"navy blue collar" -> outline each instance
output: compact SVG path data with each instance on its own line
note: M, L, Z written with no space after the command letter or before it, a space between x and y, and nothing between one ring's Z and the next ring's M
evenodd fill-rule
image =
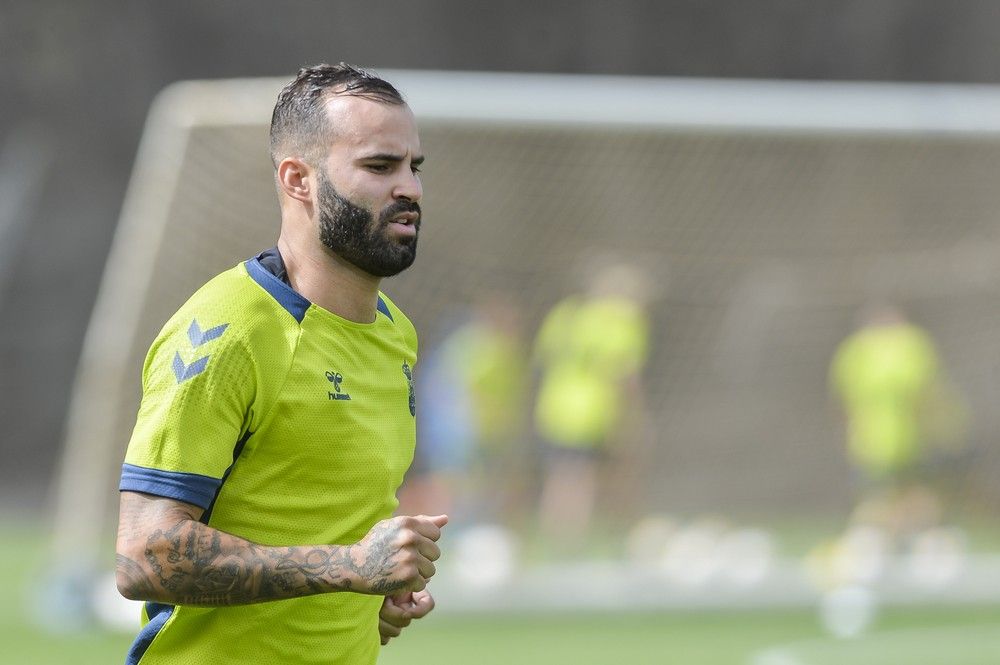
M273 247L262 252L255 257L258 262L271 274L290 287L291 285L287 275L287 271L282 257L277 247Z
M286 266L277 247L273 247L264 251L245 263L250 276L279 302L300 324L303 319L306 311L311 304L306 298L293 289L288 278ZM377 310L394 322L393 316L383 298L379 295L377 305Z

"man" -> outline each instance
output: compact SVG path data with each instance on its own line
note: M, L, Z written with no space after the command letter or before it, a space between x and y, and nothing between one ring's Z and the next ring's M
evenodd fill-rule
M642 393L640 375L648 355L649 325L645 307L647 282L634 266L622 263L608 266L593 273L586 293L572 295L557 303L544 319L535 340L534 362L540 373L535 409L535 427L546 447L547 461L539 508L539 521L545 533L553 534L555 545L576 553L588 533L596 503L599 477L616 443L621 446L630 426L634 428L642 416Z
M957 396L949 389L935 344L927 332L909 320L901 309L891 305L882 304L865 308L859 328L840 344L831 362L830 383L832 391L842 403L846 422L848 458L857 472L860 495L853 520L857 524L880 527L894 544L938 523L941 511L940 501L928 482L932 459L961 444L965 409Z
M871 484L894 483L910 476L925 452L921 418L938 377L939 361L932 340L926 332L908 321L899 309L885 305L866 309L861 326L840 344L831 363L830 375L831 387L843 403L848 427L848 456Z
M121 594L145 601L144 626L129 653L126 663L375 663L379 646L434 607L426 587L440 553L437 543L446 515L389 518L396 506L395 493L412 458L415 437L412 368L416 359L416 334L410 321L379 289L380 279L401 272L413 262L421 219L419 166L423 160L414 116L393 85L344 63L305 68L279 95L271 123L271 151L281 211L279 244L208 282L170 319L151 347L143 371L143 398L122 471L117 574Z
M494 522L512 526L525 511L517 508L529 492L518 480L529 476L524 462L523 429L524 398L528 390L527 354L521 339L520 310L508 294L498 292L482 295L474 307L464 307L461 324L451 327L437 347L423 357L418 389L426 396L418 421L419 449L401 493L401 505L421 512L431 507L448 512L452 523Z

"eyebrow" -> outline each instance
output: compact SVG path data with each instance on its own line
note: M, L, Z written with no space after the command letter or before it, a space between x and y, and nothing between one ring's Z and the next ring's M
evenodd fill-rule
M399 162L404 161L404 156L396 154L384 153L377 153L379 154L370 155L363 157L361 161L372 161ZM425 157L421 155L413 158L410 163L415 166L419 166L425 161Z

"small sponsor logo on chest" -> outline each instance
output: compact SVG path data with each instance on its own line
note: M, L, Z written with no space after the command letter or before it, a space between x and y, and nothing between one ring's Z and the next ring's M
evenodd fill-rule
M328 400L335 401L348 401L353 399L344 384L344 376L339 372L331 370L326 370L325 376L330 385L327 394ZM408 363L404 360L401 367L403 376L407 384L407 406L411 415L415 415L415 399L413 378L411 369Z
M327 371L325 375L328 381L332 384L333 390L328 392L328 400L351 400L350 394L344 391L343 386L342 388L343 376L339 372Z

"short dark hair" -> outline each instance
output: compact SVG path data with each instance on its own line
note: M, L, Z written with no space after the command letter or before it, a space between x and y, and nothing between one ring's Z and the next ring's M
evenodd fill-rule
M342 62L336 65L320 64L300 69L295 79L285 86L280 93L273 111L270 129L270 149L272 161L276 167L280 160L290 152L313 162L320 158L322 146L326 145L333 130L323 104L329 95L355 96L390 105L404 105L405 101L397 89L391 84L366 70Z

